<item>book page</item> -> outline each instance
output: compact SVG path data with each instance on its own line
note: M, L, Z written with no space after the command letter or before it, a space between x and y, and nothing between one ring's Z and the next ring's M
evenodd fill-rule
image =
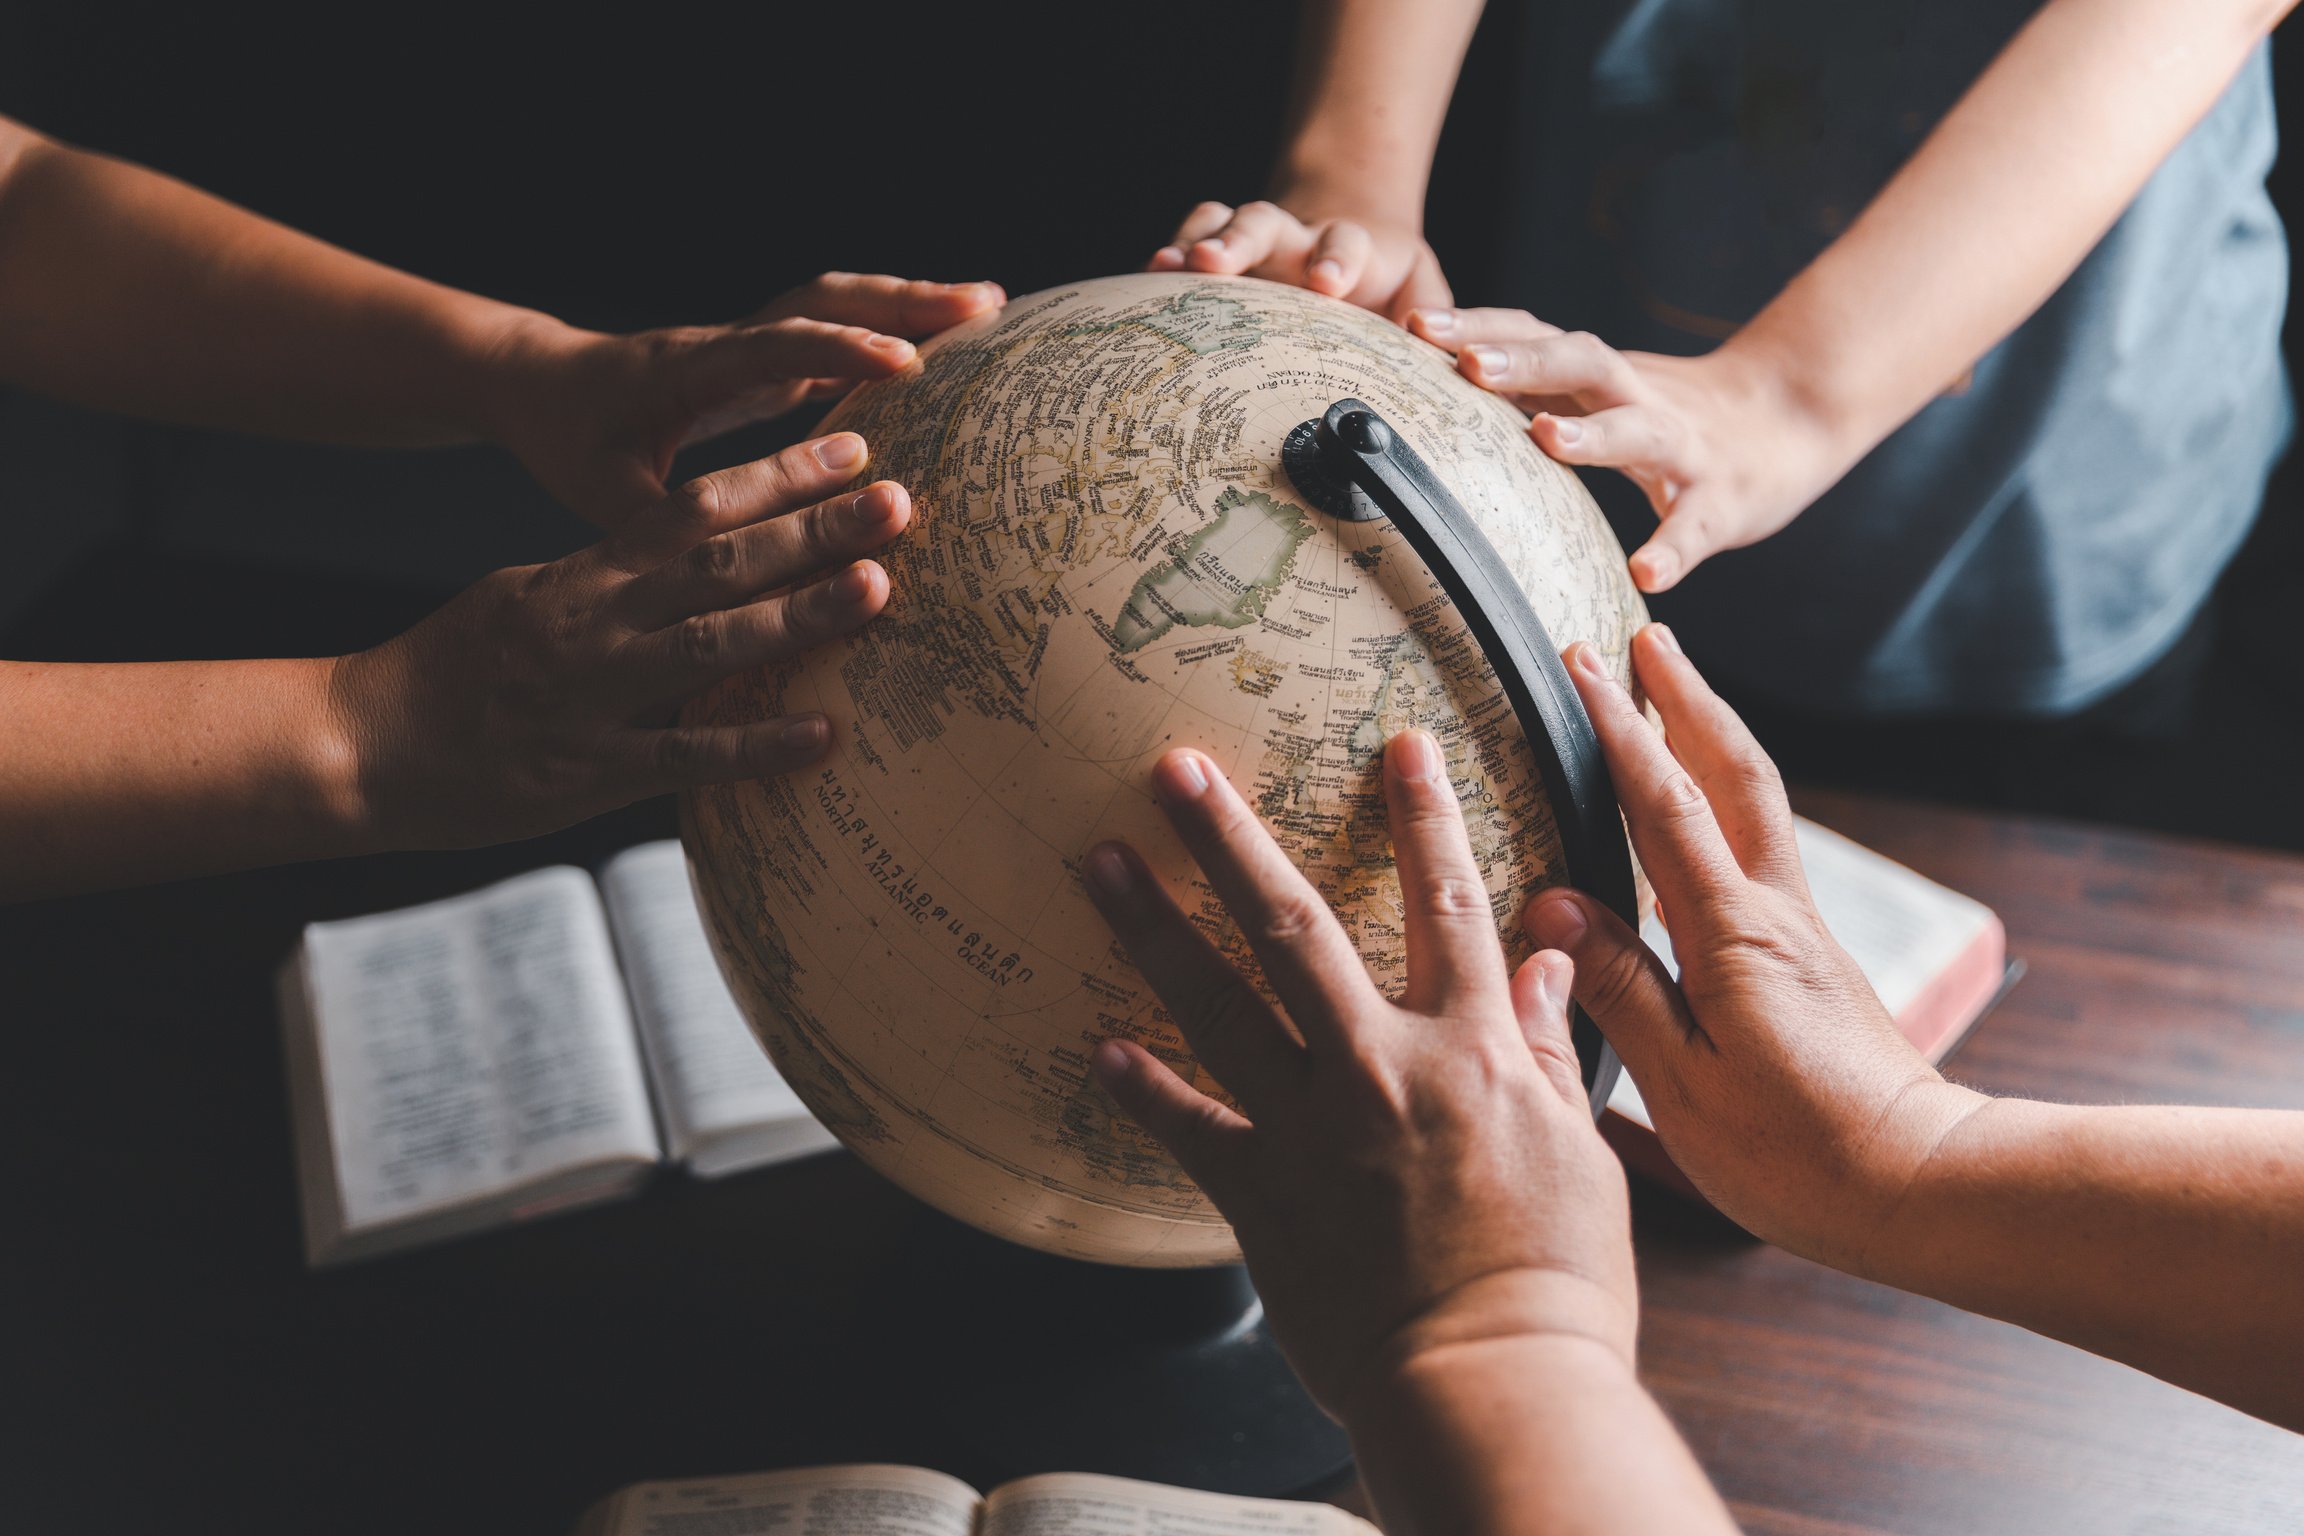
M594 1160L657 1157L657 1146L636 1044L596 890L584 872L566 867L533 872L468 895L396 912L311 926L306 933L307 971L324 1094L345 1226L350 1231L485 1195Z
M1993 922L1993 912L1982 903L1939 884L1831 830L1799 819L1796 828L1802 860L1813 897L1830 933L1857 962L1891 1014L1900 1016L1924 988L1968 946L1978 930Z
M1108 1476L1060 1473L1020 1479L997 1488L986 1500L982 1536L1374 1536L1374 1526L1332 1505L1218 1494Z
M682 846L673 839L628 848L605 865L600 881L629 989L671 1154L705 1177L837 1146L783 1080L744 1020L722 978L694 900Z
M1961 956L1980 931L1996 921L1990 908L1808 819L1795 817L1795 832L1810 891L1829 932L1854 959L1891 1015L1899 1017L1934 979ZM1652 910L1642 915L1641 936L1676 978L1679 969L1667 929ZM1653 1123L1628 1073L1619 1078L1608 1107L1646 1127Z
M972 1536L980 1501L974 1489L954 1478L920 1468L867 1464L801 1469L718 1478L644 1483L621 1491L588 1531L603 1536L851 1536Z

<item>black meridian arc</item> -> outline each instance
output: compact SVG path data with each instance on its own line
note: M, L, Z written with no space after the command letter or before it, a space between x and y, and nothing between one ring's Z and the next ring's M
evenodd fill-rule
M1471 517L1417 452L1376 411L1357 399L1345 398L1290 431L1282 447L1283 464L1296 488L1322 512L1351 522L1388 518L1439 581L1486 657L1530 745L1556 819L1569 884L1603 902L1636 930L1639 922L1632 864L1613 786L1591 724L1551 640L1524 593ZM1595 1117L1603 1111L1621 1068L1615 1054L1581 1007L1570 1019L1580 1069Z

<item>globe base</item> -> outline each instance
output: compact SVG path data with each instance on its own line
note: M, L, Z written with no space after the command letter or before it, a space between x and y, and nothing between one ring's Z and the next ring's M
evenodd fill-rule
M1081 1262L1027 1250L952 1223L936 1222L915 1246L913 1273L933 1291L932 1311L969 1322L979 1362L943 1377L929 1401L913 1404L924 1439L938 1447L935 1465L969 1468L980 1487L1043 1472L1092 1472L1253 1496L1299 1495L1335 1485L1351 1467L1350 1446L1342 1428L1315 1406L1278 1350L1245 1270L1238 1266L1193 1270L1130 1269Z

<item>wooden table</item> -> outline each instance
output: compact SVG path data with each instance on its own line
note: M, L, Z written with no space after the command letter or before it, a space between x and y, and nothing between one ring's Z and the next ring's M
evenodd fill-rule
M921 1412L920 1383L951 1379L956 1360L1066 1347L1023 1328L1004 1341L938 1310L942 1222L846 1158L831 1157L709 1185L671 1176L628 1203L314 1277L301 1268L269 974L304 921L414 902L559 859L589 860L664 829L660 809L643 808L538 844L473 853L365 859L0 910L0 1009L10 1068L0 1082L0 1411L10 1528L517 1532L559 1536L582 1503L629 1480L842 1459L925 1460L973 1475ZM1638 1200L1648 1376L1752 1531L1787 1533L2304 1531L2304 1440L2023 1332L1826 1272L1726 1231L1652 1191ZM1993 1089L2069 1097L2304 1105L2304 861L2141 837L1812 796L1807 812L1996 905L2031 973L1957 1060L1958 1074Z
M1861 1533L2304 1532L2304 1440L2127 1369L2013 1328L1828 1271L1765 1246L1734 1241L1661 1194L1640 1199L1638 1240L1645 1307L1642 1369L1749 1531L1809 1536ZM2029 972L1949 1066L1953 1076L1992 1091L2086 1102L2172 1101L2304 1108L2304 859L2090 828L1813 794L1797 797L1802 812L1996 907Z

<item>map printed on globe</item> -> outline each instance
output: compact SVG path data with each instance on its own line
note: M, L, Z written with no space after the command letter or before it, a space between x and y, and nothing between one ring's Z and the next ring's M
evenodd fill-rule
M815 708L833 719L837 746L819 770L687 795L682 824L700 904L736 999L801 1097L864 1161L931 1204L994 1233L1063 1255L1147 1266L1207 1265L1238 1257L1230 1228L1162 1148L1118 1110L1087 1070L1098 1042L1125 1035L1216 1092L1086 897L1077 862L1101 838L1130 840L1218 943L1249 967L1245 947L1152 802L1147 772L1161 751L1189 744L1222 764L1346 923L1380 984L1397 986L1404 962L1400 902L1378 776L1382 743L1413 723L1440 739L1509 952L1525 954L1516 915L1532 890L1559 879L1557 838L1534 760L1486 662L1433 578L1388 522L1344 523L1315 510L1281 468L1285 434L1341 397L1358 396L1388 419L1449 484L1521 583L1555 643L1592 640L1621 675L1643 609L1614 536L1578 481L1535 449L1516 410L1460 378L1448 356L1378 317L1312 293L1250 279L1137 274L1029 295L935 340L905 375L859 389L823 426L861 432L873 453L867 474L911 489L914 523L880 558L892 577L890 608L856 636L782 668L724 685L691 709L691 720L726 724Z

